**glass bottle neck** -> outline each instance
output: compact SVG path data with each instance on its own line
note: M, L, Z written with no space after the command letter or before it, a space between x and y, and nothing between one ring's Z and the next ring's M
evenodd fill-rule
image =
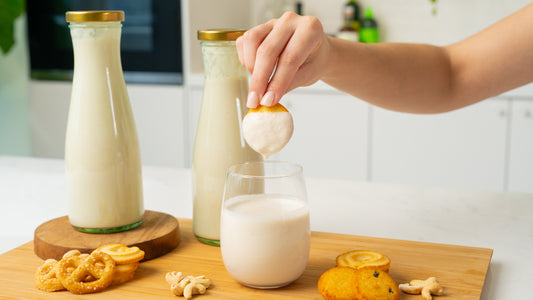
M122 26L121 22L74 22L69 24L70 31L71 35L73 41L81 39L118 39L118 43L120 44L121 30Z
M119 22L74 22L69 25L70 29L74 53L74 73L88 69L94 70L105 69L109 72L113 72L122 73L122 69L120 57L120 48L121 30L122 24Z
M216 79L239 78L247 78L247 72L243 65L239 61L236 47L234 41L201 41L202 55L204 66L204 72L206 79Z

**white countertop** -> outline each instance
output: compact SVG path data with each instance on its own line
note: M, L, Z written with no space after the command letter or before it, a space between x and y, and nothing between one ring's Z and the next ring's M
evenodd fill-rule
M361 182L306 178L311 215L311 230L370 236L491 248L494 252L481 299L532 299L529 285L533 279L533 194L518 194L457 190ZM32 240L35 228L44 222L67 214L64 161L58 160L0 156L0 198L3 207L0 220L0 254ZM190 170L143 166L145 208L168 213L176 217L192 218L192 204Z

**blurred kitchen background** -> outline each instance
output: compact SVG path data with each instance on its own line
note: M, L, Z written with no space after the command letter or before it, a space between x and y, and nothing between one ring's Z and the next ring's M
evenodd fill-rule
M296 10L298 3L302 14L319 17L327 33L335 35L343 25L343 8L348 0L313 0L293 1L271 0L89 0L27 0L27 11L15 20L15 44L9 52L0 54L0 155L30 156L62 159L70 95L72 66L71 42L64 16L65 10L96 9L121 9L126 11L122 40L122 60L138 131L143 164L170 167L190 167L192 148L201 100L203 83L201 54L195 31L208 28L249 28L279 13L279 7ZM306 177L314 177L436 186L448 188L499 191L533 192L533 84L528 85L458 111L436 115L414 115L386 111L339 92L319 82L313 86L295 90L286 95L282 101L293 114L295 121L295 133L290 143L274 158L303 164ZM370 6L378 26L381 42L416 42L444 45L460 41L528 4L528 0L402 0L357 0L362 16L365 9Z

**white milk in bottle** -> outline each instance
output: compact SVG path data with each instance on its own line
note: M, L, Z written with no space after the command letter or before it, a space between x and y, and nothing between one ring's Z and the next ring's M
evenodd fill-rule
M203 30L198 32L198 38L201 42L205 78L203 96L194 145L192 166L193 186L193 231L198 240L211 245L219 245L220 233L220 216L226 173L229 166L243 162L261 160L261 156L250 148L244 140L241 128L242 119L247 112L246 101L248 90L248 79L246 69L240 63L234 41L245 32L241 30Z
M75 60L73 82L66 137L65 156L70 222L77 230L93 233L105 233L122 231L137 227L142 221L144 213L141 162L137 133L122 71L120 56L121 23L124 19L124 13L120 11L89 11L85 12L67 12L66 16L71 32Z

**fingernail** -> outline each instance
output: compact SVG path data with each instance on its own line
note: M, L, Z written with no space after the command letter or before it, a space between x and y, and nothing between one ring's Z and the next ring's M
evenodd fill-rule
M275 96L273 92L272 91L268 91L263 97L261 101L261 105L267 106L271 106L273 104Z
M249 93L247 100L247 107L250 108L255 108L258 106L259 102L259 98L256 92L253 91Z

